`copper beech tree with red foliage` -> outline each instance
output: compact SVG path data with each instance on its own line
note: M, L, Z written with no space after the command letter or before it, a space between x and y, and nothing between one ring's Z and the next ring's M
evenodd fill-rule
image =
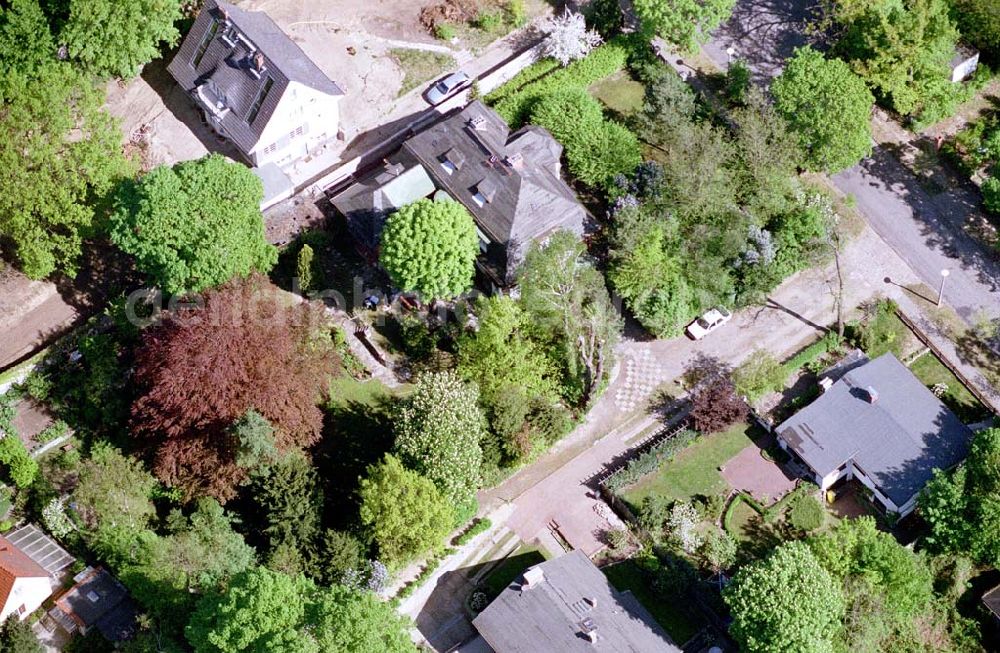
M208 494L225 503L247 479L248 471L236 463L237 444L229 427L249 410L255 410L274 426L274 444L279 452L308 447L319 440L323 415L317 404L331 376L342 368L323 327L322 310L304 303L296 303L259 274L204 294L203 306L184 308L167 315L159 324L146 328L138 353L134 378L139 382L139 395L132 407L132 433L145 441L153 456L155 474L168 486L179 488L187 500Z
M729 378L721 375L714 375L708 378L702 387L693 397L690 418L695 429L700 432L706 434L723 430L735 423L746 419L749 412L749 408L745 401L737 394L735 387Z

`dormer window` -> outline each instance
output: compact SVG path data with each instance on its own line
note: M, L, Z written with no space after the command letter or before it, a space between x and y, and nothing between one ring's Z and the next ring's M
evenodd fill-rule
M452 147L438 158L442 168L446 174L450 175L461 168L465 159L461 152Z
M496 194L496 185L489 178L484 178L478 182L476 186L471 189L473 201L482 208L486 203L492 202Z

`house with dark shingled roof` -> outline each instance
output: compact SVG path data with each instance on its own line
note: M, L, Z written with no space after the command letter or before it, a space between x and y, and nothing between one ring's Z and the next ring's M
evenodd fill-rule
M779 445L812 472L815 481L823 491L845 479L858 481L871 491L873 501L884 510L904 516L913 511L919 494L937 469L948 470L966 458L972 436L971 430L892 354L888 353L872 361L862 356L838 371L824 383L821 378L822 395L776 428Z
M532 242L541 242L560 229L583 235L586 213L572 189L560 178L562 146L543 128L531 125L513 131L497 113L477 100L407 139L399 150L387 158L380 167L332 198L332 203L343 216L360 252L375 261L382 229L388 215L400 207L426 197L454 200L464 205L474 217L481 245L477 265L480 284L495 291L512 287L517 269Z
M233 143L250 164L260 167L268 163L283 164L303 157L337 134L339 122L339 101L345 91L321 71L306 55L265 13L246 11L222 0L205 0L204 6L168 68L177 83L188 92L210 126Z

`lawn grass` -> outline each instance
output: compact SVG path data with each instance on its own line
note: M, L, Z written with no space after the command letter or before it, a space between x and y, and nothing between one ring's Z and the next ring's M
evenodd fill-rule
M646 496L657 494L671 499L686 500L696 495L712 495L725 493L729 486L717 469L747 446L754 445L749 433L751 426L741 422L724 431L701 437L654 473L643 478L624 493L625 500L633 506L638 506Z
M697 620L682 607L658 597L649 585L644 572L634 560L627 560L601 569L618 592L630 591L650 613L657 622L678 645L682 645L689 640L705 625L703 621Z
M335 378L330 384L330 402L342 406L347 406L353 403L368 406L376 406L380 400L389 397L392 393L389 388L377 379L369 379L360 381L348 376Z
M755 522L761 521L761 515L749 504L745 501L739 500L733 506L728 525L730 529L729 533L741 541L750 541L754 539L754 530Z
M545 561L545 557L537 548L533 548L522 545L499 564L489 573L483 581L481 586L483 590L491 600L495 598L508 586L512 583L528 568Z
M397 96L402 96L422 84L442 75L454 65L454 58L450 55L437 52L403 48L395 48L390 51L390 55L403 71L404 77Z
M612 76L596 82L588 88L589 93L603 104L611 111L622 117L628 117L637 111L643 106L645 87L640 83L632 79L626 71L620 71Z
M949 408L965 423L974 423L985 419L989 416L989 412L942 362L931 352L927 352L918 358L910 364L910 370L923 384L930 388L939 383L946 385L947 389L941 397L942 402Z

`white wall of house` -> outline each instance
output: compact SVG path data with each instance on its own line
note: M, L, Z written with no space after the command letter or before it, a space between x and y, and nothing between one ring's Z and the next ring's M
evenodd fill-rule
M19 618L23 620L40 606L52 593L51 585L48 576L41 577L19 577L15 579L14 583L0 614L0 621L5 620L10 614L19 614Z
M296 82L290 82L254 148L250 153L251 160L258 167L271 162L281 165L305 156L324 142L336 135L339 127L339 96L328 95Z

